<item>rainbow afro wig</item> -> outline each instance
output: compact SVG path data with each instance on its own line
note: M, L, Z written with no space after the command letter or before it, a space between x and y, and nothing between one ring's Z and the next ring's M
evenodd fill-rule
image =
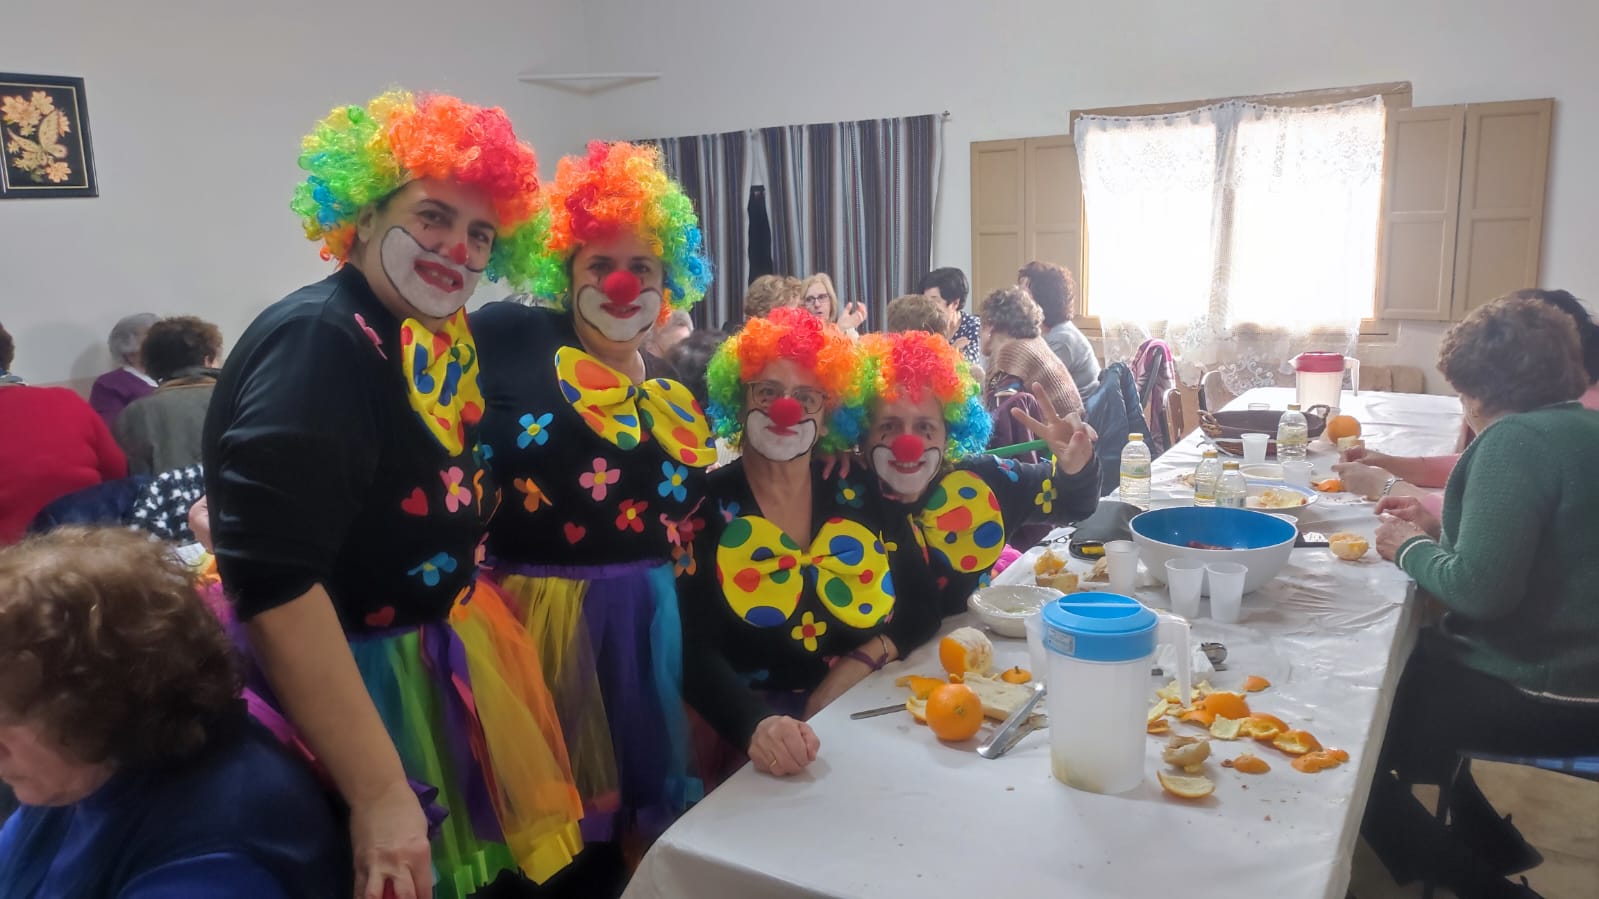
M531 147L516 140L510 120L501 109L476 106L447 95L391 91L364 105L337 107L303 139L298 165L309 174L296 188L290 207L301 217L308 238L323 241L323 257L346 261L355 237L357 216L368 206L380 202L411 181L426 178L452 181L482 189L492 202L498 221L497 235L486 273L492 281L504 277L519 290L531 287L534 271L530 258L538 242L535 221L539 200L536 155Z
M558 308L568 308L570 285L569 262L582 244L610 239L629 229L639 233L663 262L665 288L661 313L662 321L675 309L687 310L702 298L711 280L711 267L703 252L703 237L691 201L662 168L659 150L652 145L596 141L589 144L587 155L562 157L553 185L547 187L548 226L531 262L537 271L532 292L555 302Z
M861 356L854 342L837 327L824 322L800 308L778 308L767 317L750 319L739 332L723 343L710 360L707 373L710 418L716 433L737 447L742 442L747 383L758 380L762 371L771 363L786 359L811 374L830 398L826 417L827 431L816 447L823 452L839 452L856 446L864 424Z
M990 417L979 399L980 391L964 358L945 338L925 332L907 331L887 334L876 333L865 335L861 342L865 375L865 405L870 415L883 403L906 399L918 403L932 395L941 405L949 436L944 456L951 461L985 451L993 428Z

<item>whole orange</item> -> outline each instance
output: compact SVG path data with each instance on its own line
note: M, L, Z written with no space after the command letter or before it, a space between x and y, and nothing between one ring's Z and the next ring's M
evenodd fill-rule
M1360 422L1352 416L1343 414L1332 417L1328 422L1325 431L1327 439L1331 442L1335 443L1340 439L1348 437L1359 437L1362 432Z
M976 692L964 684L946 684L934 689L928 698L926 709L927 724L940 740L955 742L966 740L974 736L981 727L983 716L981 700Z

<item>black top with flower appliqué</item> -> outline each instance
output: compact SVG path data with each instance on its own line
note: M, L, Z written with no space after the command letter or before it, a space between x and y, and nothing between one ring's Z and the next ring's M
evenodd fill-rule
M477 444L475 424L466 424L462 451L450 453L413 408L408 391L409 360L402 360L401 323L381 304L358 269L346 267L268 307L249 327L232 350L216 384L202 439L205 480L219 572L240 617L248 618L294 600L319 583L327 590L346 633L359 633L442 620L474 578L481 538L498 498L498 488Z
M703 413L688 390L654 367L660 364L646 353L646 380L637 387L582 351L569 313L508 302L491 303L470 316L483 364L482 388L486 405L482 435L507 496L490 528L488 554L499 561L546 566L588 566L652 560L675 560L681 569L689 564L688 544L707 511L702 507L704 466L716 459Z
M815 688L829 671L832 659L862 647L880 632L891 636L904 599L898 595L872 506L859 488L842 478L822 478L820 462L812 468L812 516L816 531L803 546L764 517L746 477L743 461L738 460L708 475L709 524L695 542L694 570L680 575L678 583L685 642L685 698L728 742L745 747L758 722L774 713L756 690L807 691ZM874 644L864 649L875 658L880 652Z

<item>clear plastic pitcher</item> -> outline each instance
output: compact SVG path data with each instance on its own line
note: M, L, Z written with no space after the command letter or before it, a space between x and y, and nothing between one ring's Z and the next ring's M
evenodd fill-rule
M1158 642L1172 643L1177 651L1179 688L1186 703L1191 677L1187 621L1159 616L1130 597L1107 593L1079 593L1046 605L1041 616L1047 661L1052 771L1057 779L1070 786L1095 793L1121 793L1137 787L1143 780L1145 765L1146 719L1154 688L1150 673Z
M1325 405L1335 410L1341 409L1341 393L1345 372L1349 371L1354 395L1358 396L1359 370L1359 359L1332 352L1305 352L1291 359L1296 375L1297 402L1303 410L1308 410L1317 405Z

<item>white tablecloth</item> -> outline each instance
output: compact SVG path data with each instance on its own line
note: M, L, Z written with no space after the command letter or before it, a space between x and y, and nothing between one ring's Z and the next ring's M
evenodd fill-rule
M1267 676L1274 688L1250 697L1251 705L1314 732L1326 746L1348 749L1352 763L1313 776L1296 772L1281 753L1262 749L1273 771L1252 777L1219 767L1219 760L1258 746L1217 742L1209 773L1218 787L1209 799L1190 803L1164 796L1155 781L1161 740L1147 740L1146 783L1128 794L1105 796L1070 789L1051 777L1047 732L1035 732L999 761L981 760L969 745L946 747L904 713L851 722L848 713L903 700L893 681L899 674L939 672L932 645L868 678L813 719L821 754L805 774L783 780L746 767L687 814L650 850L626 892L626 897L948 897L1015 896L1131 897L1171 893L1192 896L1341 897L1396 678L1414 637L1407 577L1372 554L1362 563L1342 563L1325 550L1300 549L1278 579L1245 599L1241 623L1221 626L1205 616L1194 622L1194 640L1219 640L1229 647L1228 670L1210 676L1217 687L1236 688L1248 673ZM1455 439L1460 410L1456 400L1437 396L1345 393L1346 410L1361 418L1368 446L1405 454L1447 452ZM1374 532L1372 504L1328 497L1302 514L1305 530ZM1197 463L1199 440L1192 435L1155 462L1153 494L1156 506L1192 498L1176 477ZM1024 643L995 637L999 664L1027 663ZM1263 401L1282 409L1292 391L1262 390L1245 394L1231 409ZM1139 598L1153 607L1169 608L1164 588L1140 589ZM1030 579L1029 554L1001 580ZM1320 469L1333 461L1331 451L1311 454Z

